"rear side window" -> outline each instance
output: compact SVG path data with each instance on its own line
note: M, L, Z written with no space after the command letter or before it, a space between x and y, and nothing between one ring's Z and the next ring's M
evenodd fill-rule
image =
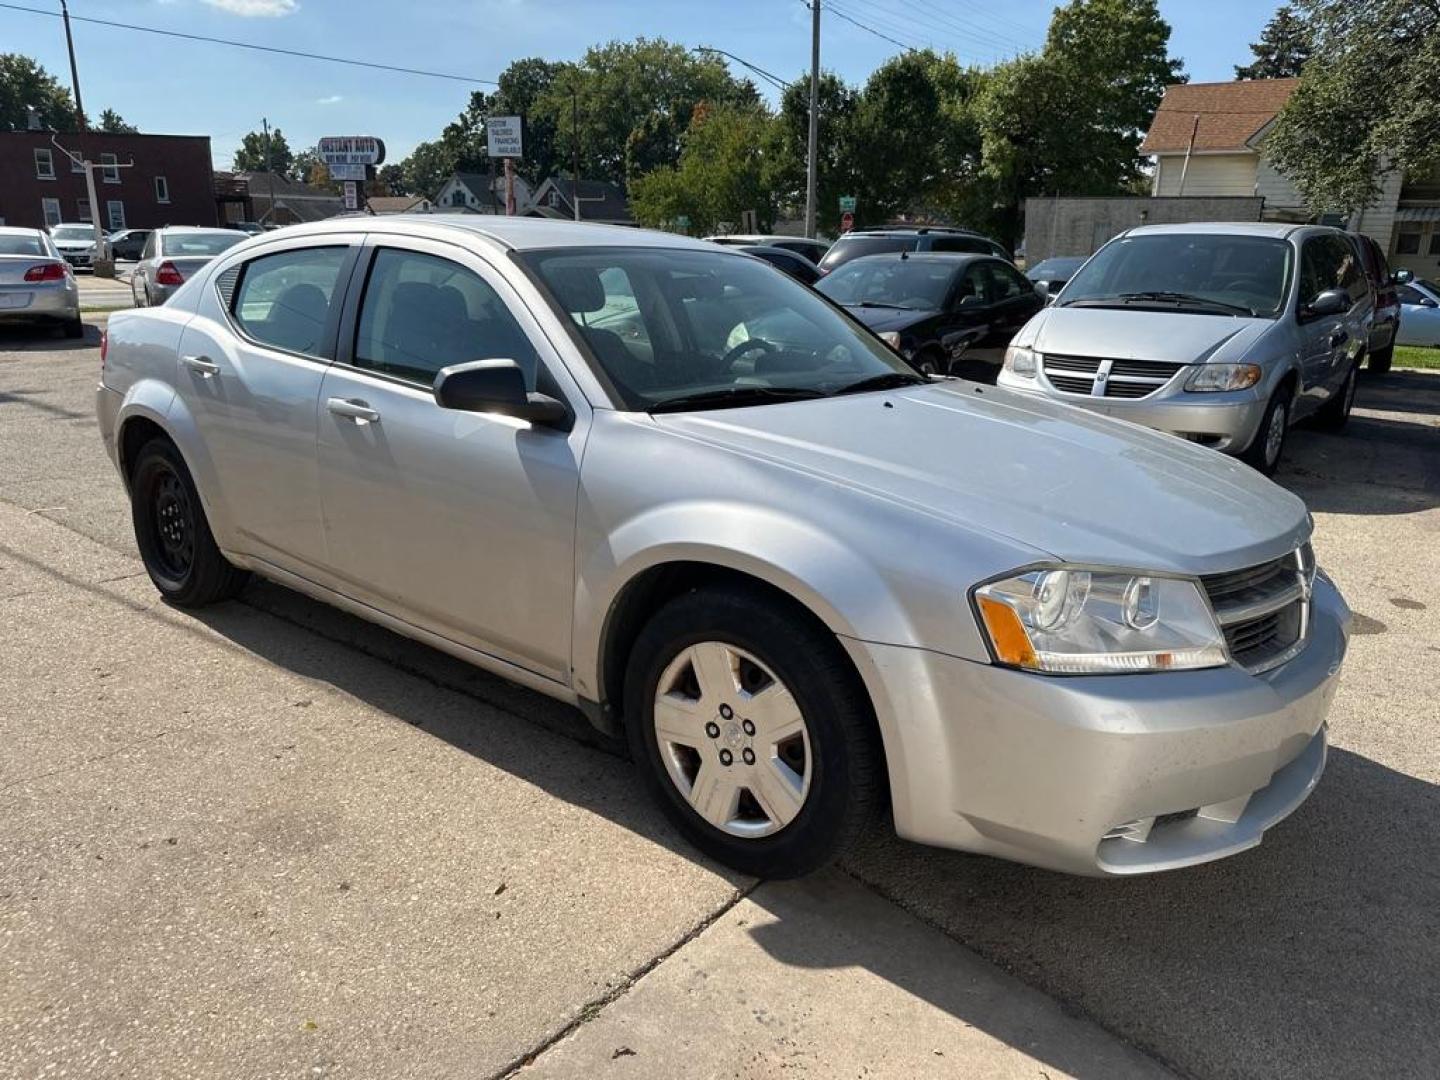
M480 359L512 359L518 363L531 390L536 384L538 357L529 340L495 290L476 273L450 260L422 253L382 248L376 252L361 305L353 365L430 387L442 368Z
M234 298L233 315L246 334L260 343L311 356L320 356L340 273L349 251L345 246L295 249L257 258L245 264Z
M929 249L938 252L953 252L983 254L989 255L994 253L991 245L982 239L969 237L934 237Z

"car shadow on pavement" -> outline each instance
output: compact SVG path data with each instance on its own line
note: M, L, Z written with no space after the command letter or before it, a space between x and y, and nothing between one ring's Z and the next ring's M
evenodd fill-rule
M100 327L85 321L83 338L74 339L66 338L58 328L35 324L0 325L0 358L9 353L36 351L54 352L93 349L99 345L102 331Z

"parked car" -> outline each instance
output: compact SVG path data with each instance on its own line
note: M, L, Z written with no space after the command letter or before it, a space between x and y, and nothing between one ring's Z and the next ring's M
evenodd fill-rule
M1361 263L1373 294L1373 315L1368 331L1366 353L1368 370L1378 374L1388 371L1392 363L1394 346L1402 315L1401 306L1398 296L1396 276L1391 273L1384 252L1377 242L1365 234L1347 233L1359 254Z
M1087 260L1089 256L1058 256L1043 260L1032 268L1026 268L1026 276L1034 285L1042 287L1042 295L1047 297L1058 293L1074 274Z
M1400 345L1440 347L1440 284L1427 279L1412 278L1408 283L1398 286L1398 297L1403 308L1397 341Z
M1357 370L1364 361L1374 298L1348 235L1333 228L1266 223L1157 225L1131 229L1109 242L1071 279L1057 298L1016 335L998 382L1005 387L1064 400L1102 414L1131 420L1240 457L1267 475L1277 467L1290 424L1312 414L1333 431L1345 427L1353 403Z
M140 259L146 242L151 234L152 230L146 229L126 229L109 234L108 241L113 259L132 261Z
M659 804L703 851L747 874L793 876L825 863L885 804L903 837L1090 875L1125 875L1192 865L1248 849L1306 798L1324 770L1327 708L1347 644L1348 609L1314 562L1306 505L1253 471L1193 445L1032 396L922 377L829 301L754 259L671 234L534 218L399 216L297 225L218 256L164 308L111 315L97 397L100 433L130 496L138 549L157 590L175 606L201 606L232 595L256 572L579 707L602 729L624 737Z
M139 261L130 276L132 294L136 306L150 306L162 304L199 269L216 256L250 237L240 230L172 226L155 230L146 241Z
M873 254L898 253L902 251L986 254L1010 261L1010 255L1000 244L973 231L943 227L895 227L857 230L845 234L836 240L818 263L823 274L827 274L853 259Z
M815 263L801 254L784 248L761 245L740 245L735 250L754 256L778 268L805 285L813 285L820 277L820 273Z
M62 328L68 338L83 337L78 288L71 265L64 259L49 235L38 229L0 226L0 323L25 322L51 323Z
M796 253L817 264L823 257L830 246L829 242L822 240L782 235L742 234L715 235L705 238L711 242L729 246L762 246L779 248Z
M95 255L95 231L93 225L80 223L62 223L50 227L49 234L60 254L73 268L92 268Z
M978 348L1003 349L1015 334L1044 304L1034 287L1009 263L991 256L899 253L863 257L848 262L820 280L816 289L845 308L926 374L947 374L966 351Z

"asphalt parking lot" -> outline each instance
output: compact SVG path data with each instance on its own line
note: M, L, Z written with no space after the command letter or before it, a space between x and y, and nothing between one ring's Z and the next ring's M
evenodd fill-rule
M0 1076L558 1075L635 1076L1085 1076L1301 1077L1440 1075L1440 787L1440 375L1402 372L1365 381L1347 434L1295 431L1280 481L1307 499L1317 521L1316 552L1356 612L1356 632L1332 718L1332 758L1316 795L1256 850L1212 866L1140 880L1089 881L907 844L877 831L841 868L806 882L758 886L699 860L650 809L627 764L566 709L280 588L263 584L198 617L160 605L136 559L122 490L99 444L92 412L98 334L78 343L0 329L0 819Z

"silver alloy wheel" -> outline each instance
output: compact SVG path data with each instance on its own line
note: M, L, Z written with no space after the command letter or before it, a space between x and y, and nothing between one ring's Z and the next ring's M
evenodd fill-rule
M806 802L813 770L807 726L790 690L755 657L731 645L710 641L691 646L676 656L661 674L652 711L660 755L672 783L701 818L732 836L752 839L774 834L794 820Z
M1288 408L1282 404L1273 411L1266 433L1265 452L1265 458L1266 464L1272 466L1277 463L1283 444L1288 418Z

